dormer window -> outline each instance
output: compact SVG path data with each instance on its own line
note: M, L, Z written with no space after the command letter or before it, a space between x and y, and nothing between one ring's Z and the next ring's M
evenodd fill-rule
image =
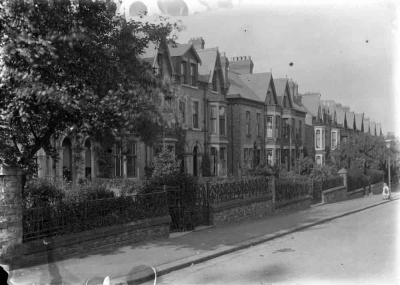
M181 83L186 84L188 83L187 76L187 62L183 61L181 63Z
M192 63L190 66L190 72L191 80L191 84L192 86L196 86L197 84L197 68L196 64Z

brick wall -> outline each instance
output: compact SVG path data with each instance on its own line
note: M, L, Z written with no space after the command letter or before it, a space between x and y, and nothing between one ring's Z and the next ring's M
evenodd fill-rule
M294 199L288 201L276 202L275 205L275 213L298 211L300 211L309 208L311 203L311 196L308 195L303 197Z
M333 203L341 201L347 200L347 190L346 186L340 186L330 189L329 189L322 191L322 203L328 204L329 203Z
M80 233L46 239L47 244L43 244L43 240L28 242L23 244L23 252L21 261L18 267L24 267L52 262L78 256L92 250L103 250L111 247L118 246L131 245L135 243L151 239L169 236L169 229L171 220L170 216L156 218L143 220L122 225L102 228L94 230L91 230Z
M249 218L256 218L272 214L274 209L272 201L272 195L261 195L263 196L254 197L241 200L236 200L211 206L211 224L218 225L225 224L230 222L239 221Z

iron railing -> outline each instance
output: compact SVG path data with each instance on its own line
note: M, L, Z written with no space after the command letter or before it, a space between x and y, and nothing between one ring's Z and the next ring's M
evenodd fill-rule
M23 212L23 242L36 240L44 238L82 232L88 230L109 226L126 223L143 219L168 215L168 208L166 204L166 194L165 192L128 196L123 196L96 200L78 201L65 201L61 200L31 208L24 207Z
M264 179L257 179L241 181L221 183L211 184L207 184L207 191L209 191L209 198L211 204L218 204L234 200L247 198L262 195L268 194L272 194L271 188L269 187L269 183L267 179L263 178Z

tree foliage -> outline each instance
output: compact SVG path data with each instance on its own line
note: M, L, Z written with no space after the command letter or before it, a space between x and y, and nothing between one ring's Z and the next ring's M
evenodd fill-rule
M67 131L83 133L92 135L106 131L114 136L123 136L129 133L139 134L145 141L151 140L155 134L147 132L151 127L161 125L163 120L160 104L164 95L173 92L170 82L162 81L155 76L149 65L140 59L140 55L148 45L150 41L157 42L163 37L168 38L172 30L180 27L176 24L162 22L155 24L138 21L128 21L114 15L115 9L108 2L84 0L71 1L67 0L28 1L18 0L1 0L0 6L0 162L17 165L28 169L32 164L32 160L39 149L43 148L47 154L56 155L53 141Z
M385 163L387 157L388 151L383 137L376 137L364 133L360 134L353 134L349 136L345 142L341 142L338 148L331 153L335 166L339 168L345 167L349 169L361 169L365 171L368 169L382 169Z

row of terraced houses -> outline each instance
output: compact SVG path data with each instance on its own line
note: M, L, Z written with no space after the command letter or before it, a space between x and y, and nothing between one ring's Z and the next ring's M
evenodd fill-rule
M178 124L186 131L183 166L186 173L196 176L202 176L202 160L207 156L212 176L239 175L244 167L254 168L259 165L285 165L288 170L293 166L296 159L305 156L311 157L319 164L325 164L329 152L337 148L339 143L352 133L369 133L373 136L382 135L381 125L370 120L362 114L353 113L350 108L332 100L323 101L319 93L298 94L298 84L289 78L275 78L271 72L253 73L254 64L250 56L239 56L229 58L216 47L206 48L203 38L193 38L187 44L168 45L165 40L157 44L151 43L141 56L143 60L149 62L159 76L171 78L179 88L179 96L172 98L164 98L164 109L169 110L174 114L172 124ZM96 148L100 144L89 137L76 138L67 134L56 142L59 152L59 159L55 162L41 150L38 154L39 176L65 176L74 181L84 178L100 177L140 179L144 178L146 166L150 166L155 155L163 148L175 151L177 138L172 129L161 134L158 142L151 146L145 145L135 134L125 139L125 151L120 141L106 151L110 156L110 167L104 169Z

